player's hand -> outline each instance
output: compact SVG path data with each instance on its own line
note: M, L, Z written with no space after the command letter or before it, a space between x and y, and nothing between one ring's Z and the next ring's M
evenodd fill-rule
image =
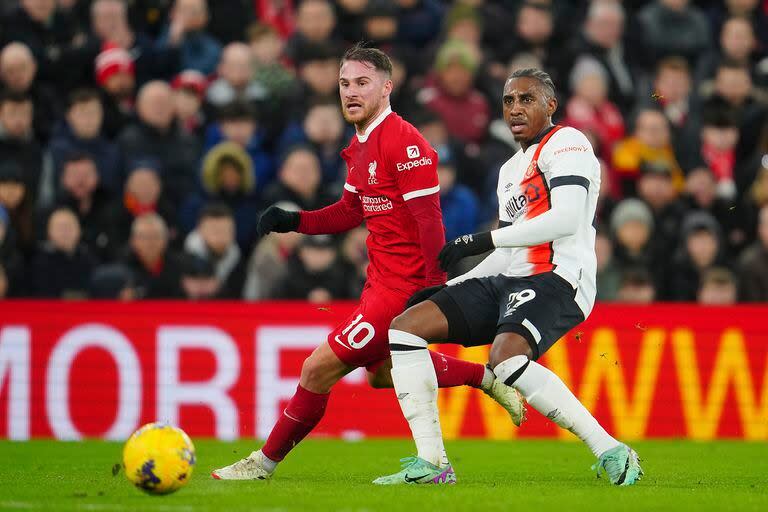
M271 206L260 217L257 228L258 237L262 237L271 232L284 232L295 231L299 228L300 217L298 212L293 212L284 210L275 206Z
M446 287L445 283L440 285L432 286L420 290L414 293L409 299L406 304L406 309L407 309L428 299L436 293Z
M441 268L445 271L447 271L462 259L469 256L478 255L494 249L494 246L490 231L480 233L464 235L448 243L443 247L438 256Z

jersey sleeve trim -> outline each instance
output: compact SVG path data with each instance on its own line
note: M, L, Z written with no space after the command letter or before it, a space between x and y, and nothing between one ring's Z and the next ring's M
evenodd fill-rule
M344 187L344 189L348 191L353 193L357 193L357 191L356 187L353 186L348 183L345 182Z
M582 176L574 175L569 175L567 176L561 176L555 177L550 180L550 189L560 186L571 185L577 185L582 186L589 191L589 186L590 184L588 179Z
M438 184L437 186L429 188L412 191L407 193L403 194L403 200L407 201L411 199L425 196L430 195L434 193L439 192L440 188Z

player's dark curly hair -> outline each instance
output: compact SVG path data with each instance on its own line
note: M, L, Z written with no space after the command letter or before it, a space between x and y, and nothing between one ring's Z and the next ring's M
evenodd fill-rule
M537 68L525 68L514 71L510 76L508 80L524 77L532 78L537 80L541 83L548 98L552 98L556 97L556 89L554 83L549 74L542 70Z
M370 63L376 69L384 72L391 77L392 73L392 63L386 53L376 48L368 47L362 42L358 42L344 53L341 62L350 61L354 61Z

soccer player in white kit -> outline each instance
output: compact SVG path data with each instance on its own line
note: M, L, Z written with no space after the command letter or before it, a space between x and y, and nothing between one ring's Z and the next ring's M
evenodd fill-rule
M552 125L552 117L557 107L555 88L549 74L537 69L522 69L512 74L505 84L502 101L505 120L522 149L501 167L498 186L499 228L492 231L465 235L447 243L438 257L446 270L465 257L494 251L472 270L424 293L423 300L392 320L389 332L394 387L404 416L408 420L419 454L407 460L401 472L375 479L374 484L452 483L457 480L444 449L436 402L437 388L435 373L427 348L430 342L453 342L468 346L491 344L489 367L493 370L498 385L515 387L532 407L585 442L598 459L593 469L606 472L613 485L632 485L643 475L636 452L608 434L555 374L535 361L563 335L588 317L594 304L596 289L595 231L593 224L600 185L600 166L588 139L576 129Z

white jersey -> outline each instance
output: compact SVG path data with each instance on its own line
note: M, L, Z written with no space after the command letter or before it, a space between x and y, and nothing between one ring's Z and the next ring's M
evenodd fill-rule
M499 202L499 228L530 220L552 208L550 192L553 188L565 185L584 186L587 190L586 206L578 211L578 227L572 235L559 238L554 241L526 247L504 247L496 250L504 252L508 265L503 274L515 277L533 275L552 271L567 280L577 290L576 301L586 318L592 310L596 293L596 277L595 230L593 226L600 186L600 165L588 140L581 132L573 128L555 126L544 134L524 151L520 150L501 167L497 191Z

